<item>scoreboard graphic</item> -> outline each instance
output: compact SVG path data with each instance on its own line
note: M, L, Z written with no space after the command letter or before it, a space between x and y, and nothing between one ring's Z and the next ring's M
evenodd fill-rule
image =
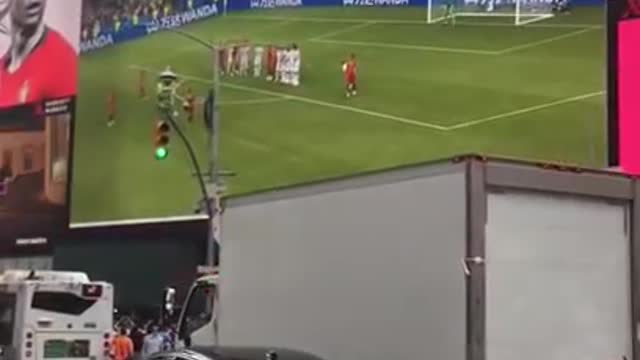
M629 174L640 175L640 10L640 0L609 0L607 4L608 77L608 123L609 165L616 167Z

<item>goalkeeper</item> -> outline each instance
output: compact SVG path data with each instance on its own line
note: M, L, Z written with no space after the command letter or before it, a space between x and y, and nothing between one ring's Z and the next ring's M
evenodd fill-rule
M170 67L167 67L166 70L160 73L157 85L157 104L160 111L164 114L173 114L174 118L178 117L178 113L174 105L175 101L177 88L180 86L177 75L172 71Z
M451 25L455 25L455 5L454 0L445 0L444 5L445 9L444 18L444 23L447 24Z

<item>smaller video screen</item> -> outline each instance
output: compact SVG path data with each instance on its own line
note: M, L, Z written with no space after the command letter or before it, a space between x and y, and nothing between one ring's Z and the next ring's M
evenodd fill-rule
M0 246L42 245L50 234L59 234L68 227L68 199L70 152L70 142L74 103L72 99L48 101L37 107L27 105L0 111L0 230Z

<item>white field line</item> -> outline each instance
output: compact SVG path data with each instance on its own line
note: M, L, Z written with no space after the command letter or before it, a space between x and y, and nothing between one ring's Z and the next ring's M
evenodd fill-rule
M218 105L224 106L245 105L264 104L287 101L291 99L286 98L278 96L271 96L267 97L253 99L237 100L219 101ZM132 65L128 67L135 70L155 71L157 70L146 67L136 65ZM147 97L141 101L146 101L150 99ZM211 81L206 82L211 84ZM206 79L199 79L204 81Z
M269 145L258 142L241 137L238 137L231 135L231 139L238 144L256 152L267 153L273 153L275 149ZM288 153L285 155L280 154L279 158L294 163L299 164L304 162L301 157L293 153Z
M273 30L280 27L286 26L294 22L293 20L286 20L278 22L277 22L273 24L268 24L258 30L263 31Z
M309 41L313 41L320 40L320 39L332 37L342 34L355 31L372 25L376 23L372 21L368 22L365 22L349 26L338 30L325 33L322 34L308 39Z
M233 89L273 96L281 96L287 99L295 100L301 102L345 111L367 115L409 125L441 131L446 131L446 127L410 119L398 116L377 112L359 108L323 101L310 98L293 95L256 88L242 85L223 83L222 85Z
M281 97L270 97L266 98L262 98L242 100L219 101L219 105L227 106L236 105L245 105L260 104L264 104L278 102L288 101L288 99Z
M232 16L243 19L282 21L287 20L299 22L337 23L358 23L369 22L385 24L406 24L427 25L426 18L423 20L385 19L363 18L337 18L315 17L264 16L256 15L232 15ZM568 23L566 24L535 24L525 25L522 27L539 28L556 28L560 29L564 28L595 29L603 29L602 25L589 24L585 23L576 23L574 24ZM510 27L515 28L515 25L511 23L495 23L464 21L457 21L456 26L460 25L486 27Z
M220 85L233 89L265 95L279 97L285 99L316 105L339 110L367 115L400 123L434 130L446 131L446 127L397 116L349 106L314 99L310 98L273 91L247 86L227 83L224 82ZM177 74L182 78L208 84L213 82L209 79L183 74ZM159 71L156 69L136 65L130 65L130 68L135 69L151 71Z
M270 146L252 141L244 138L238 137L232 137L232 140L248 148L250 148L259 152L264 152L268 153L273 151L273 150Z
M367 42L340 40L318 39L316 40L312 39L311 42L350 46L374 47L394 49L423 51L440 52L466 54L495 56L501 54L497 51L482 50L476 49L452 48L418 45L414 45L391 43Z
M275 97L271 96L269 97L259 98L253 99L239 100L219 101L218 104L222 106L248 105L263 104L288 101L289 99L282 97ZM146 97L140 100L144 102L149 101L150 97ZM199 101L198 104L201 105L205 102L203 101Z
M445 131L451 131L474 126L506 118L508 118L533 112L553 107L583 100L603 95L605 91L597 91L599 92L594 92L567 98L555 101L537 105L513 111L475 120L470 121L447 127Z
M605 94L605 91L598 91L558 100L487 117L466 122L450 126L443 126L372 111L313 99L304 97L235 84L222 83L223 86L239 90L277 97L284 99L291 100L357 113L385 119L397 122L429 129L447 132L470 127L502 119L513 117L553 107L584 100ZM202 83L211 84L211 80L199 77L179 74L181 77ZM131 65L130 68L151 71L158 71L155 69L135 65Z
M393 43L364 42L343 40L322 39L336 34L331 33L324 36L312 38L307 41L311 42L351 46L375 47L422 51L457 53L483 55L491 55L496 56L509 54L526 49L532 48L570 38L595 30L592 28L586 28L544 39L495 51L491 50L456 48L439 47L424 45L413 45ZM373 22L369 24L375 24Z
M595 30L590 28L586 28L588 29L583 29L552 37L545 39L511 47L498 51L498 55L503 55L543 45L580 35Z

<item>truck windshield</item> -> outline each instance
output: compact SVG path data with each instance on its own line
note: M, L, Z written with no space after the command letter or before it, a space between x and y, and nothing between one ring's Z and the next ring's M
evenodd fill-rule
M13 337L13 331L15 315L15 308L16 298L15 294L8 293L4 292L0 292L0 345L4 346L8 346L12 345Z
M181 325L181 334L185 336L190 335L197 330L210 323L213 318L213 311L216 288L214 285L204 284L195 287L191 293L188 302Z

